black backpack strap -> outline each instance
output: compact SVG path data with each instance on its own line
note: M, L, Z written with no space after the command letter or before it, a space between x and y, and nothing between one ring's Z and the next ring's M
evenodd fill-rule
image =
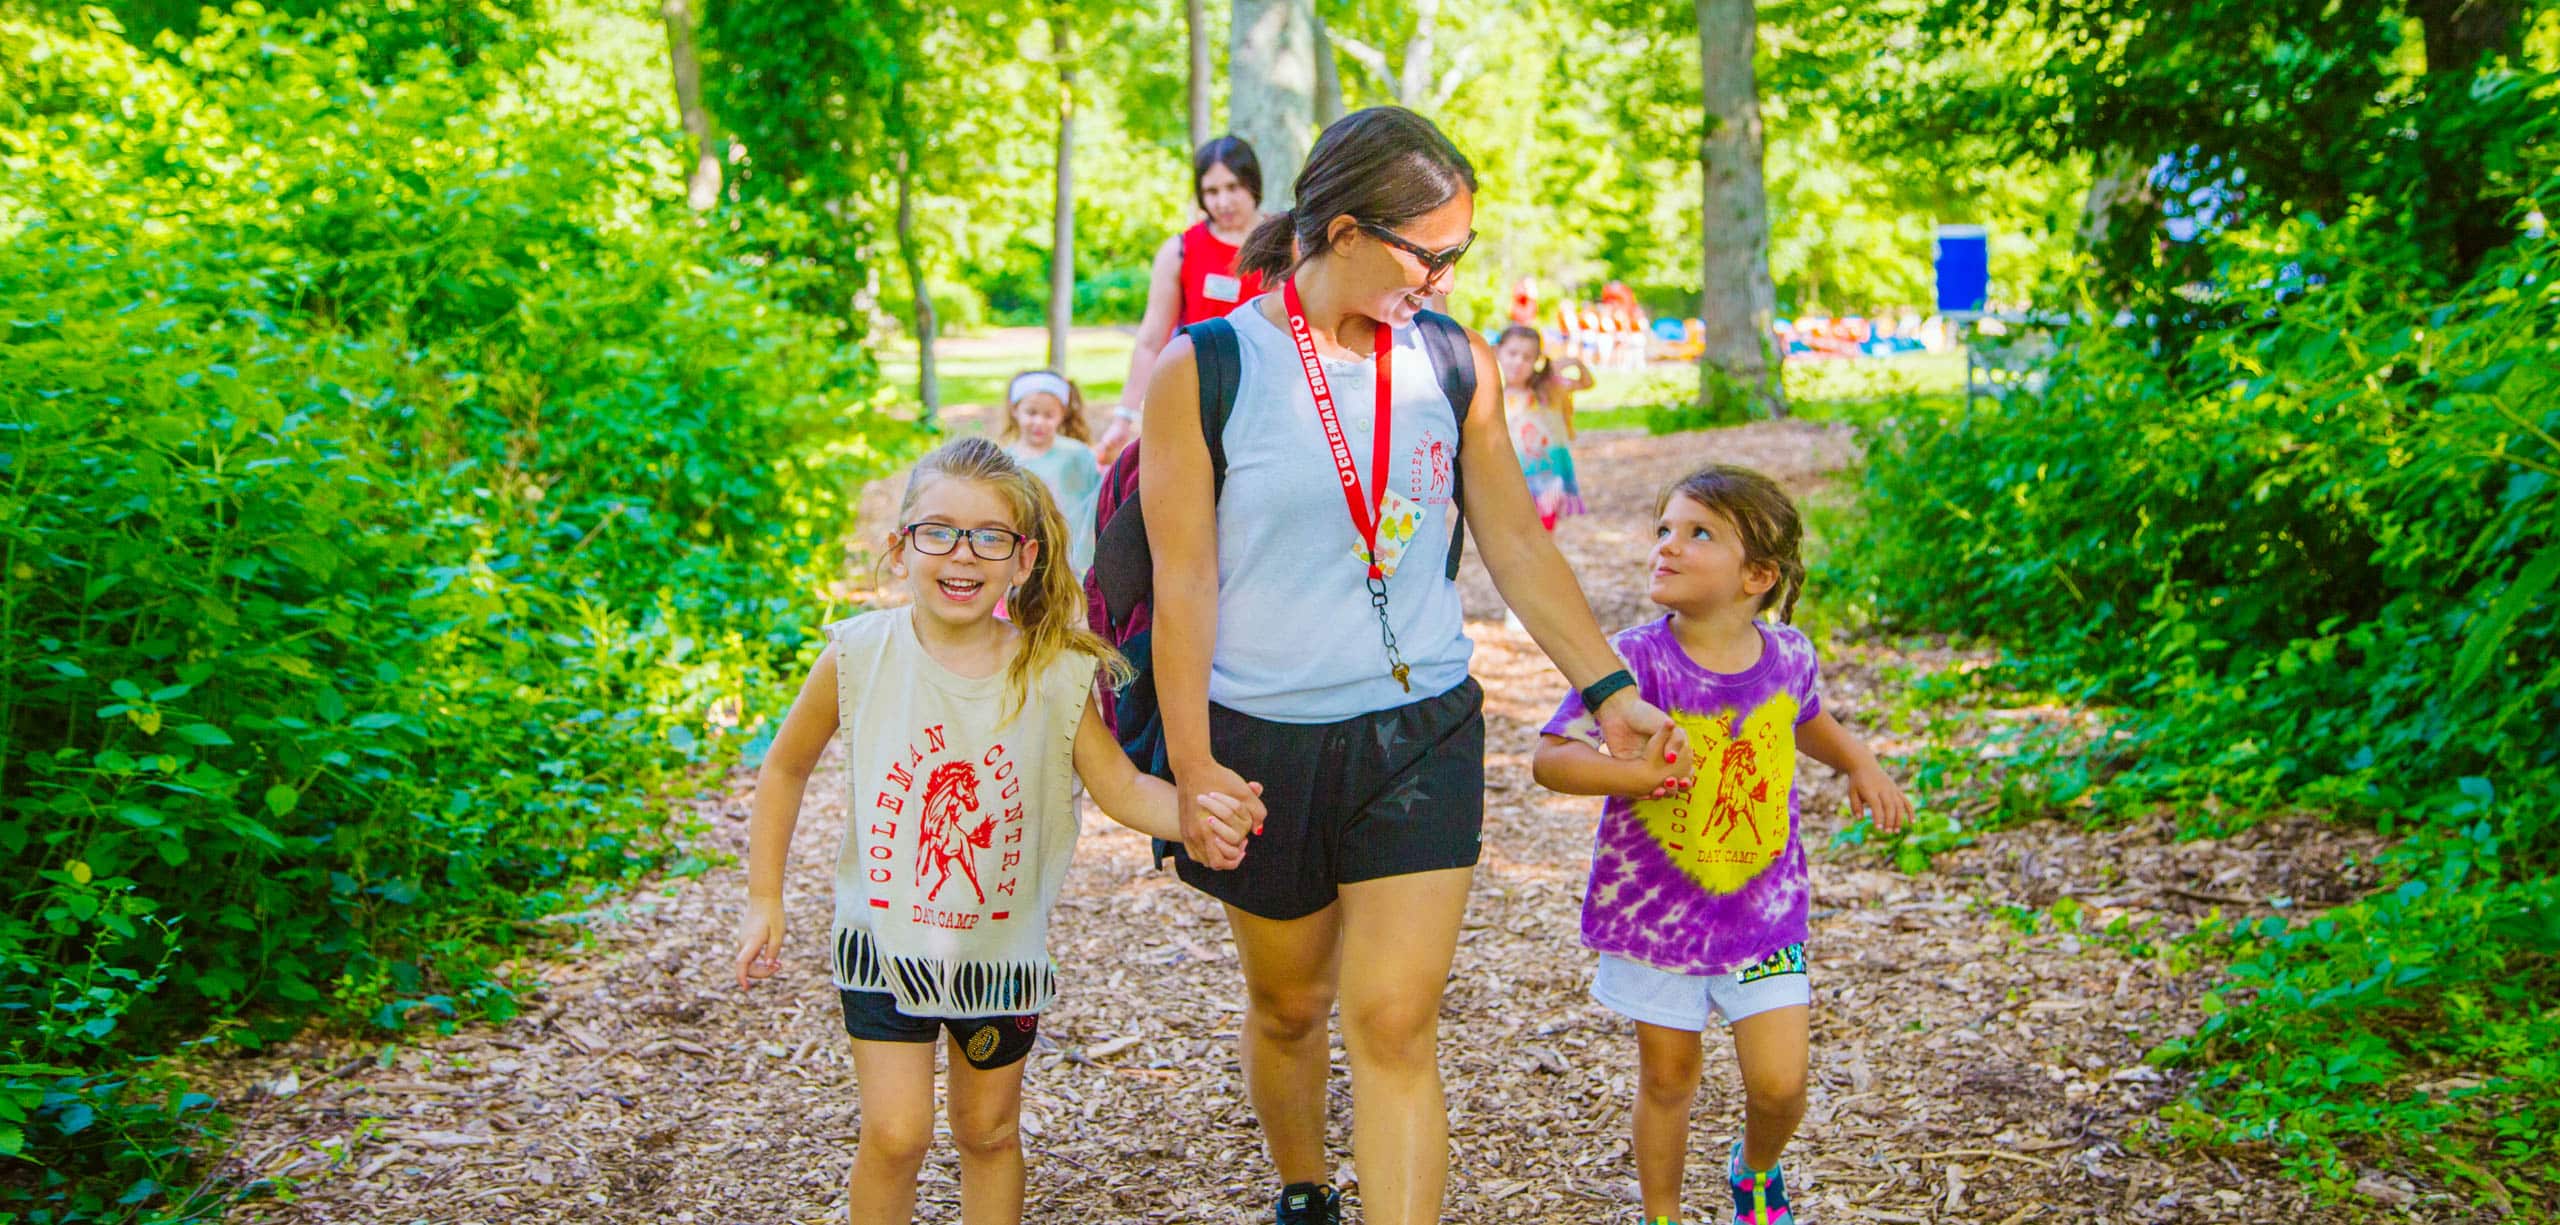
M1197 370L1202 431L1212 466L1214 499L1221 496L1228 465L1223 443L1224 429L1233 412L1240 389L1240 347L1232 325L1222 316L1194 324L1183 330L1193 339Z
M1125 625L1139 604L1151 600L1152 559L1144 522L1142 500L1134 497L1120 506L1099 529L1092 574L1102 595L1110 627ZM1233 327L1223 319L1213 319L1184 329L1192 337L1197 367L1202 430L1212 466L1214 499L1222 491L1227 464L1223 443L1224 428L1233 410L1240 386L1240 353ZM1143 462L1138 443L1127 453Z
M1448 315L1425 311L1416 316L1424 344L1440 376L1441 385L1457 423L1460 457L1452 472L1451 533L1445 576L1455 582L1463 555L1463 438L1477 384L1477 372L1467 330Z

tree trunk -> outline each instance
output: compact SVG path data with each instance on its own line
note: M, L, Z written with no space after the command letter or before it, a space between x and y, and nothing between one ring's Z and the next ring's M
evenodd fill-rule
M1772 331L1775 303L1767 256L1768 223L1762 160L1763 136L1753 65L1757 24L1752 0L1694 0L1699 29L1706 129L1702 136L1703 256L1701 395L1708 407L1784 417L1787 411Z
M1204 0L1186 0L1186 23L1189 61L1188 104L1190 146L1195 151L1212 138L1211 90L1212 72L1208 23Z
M1400 104L1409 107L1425 106L1433 86L1432 61L1434 57L1436 19L1441 6L1441 0L1412 0L1416 23L1414 33L1406 44L1396 91Z
M2133 219L2146 208L2154 195L2148 177L2149 165L2137 153L2116 147L2102 152L2096 157L2092 182L2085 200L2078 240L2084 250L2100 250L2117 237L2118 224Z
M913 301L913 330L918 349L919 373L918 393L922 409L922 419L927 425L938 421L939 393L935 354L937 320L914 233L912 133L906 133L897 156L898 190L896 233L900 257L908 275ZM902 113L899 118L902 128L908 121Z
M1053 243L1048 311L1048 366L1055 371L1065 372L1072 311L1074 248L1074 206L1072 164L1075 73L1071 34L1067 24L1067 10L1062 7L1050 13L1053 50L1059 70L1059 102L1053 219Z
M1347 108L1343 95L1335 47L1329 31L1319 14L1315 19L1313 29L1313 44L1316 74L1315 127L1320 130L1347 115Z
M2412 0L2407 9L2421 23L2428 73L2471 73L2492 53L2513 53L2521 36L2523 0Z
M667 32L674 89L682 124L693 144L694 165L687 179L687 202L695 211L707 211L717 203L722 183L722 144L702 100L700 63L695 44L696 20L688 0L662 0L659 11Z
M1263 168L1266 210L1286 209L1294 203L1294 181L1304 163L1314 124L1316 81L1313 0L1233 0L1230 46L1230 130L1254 146Z
M2426 60L2425 110L2447 117L2479 105L2470 95L2481 66L2494 55L2515 56L2523 35L2523 0L2414 0L2406 8L2420 23ZM2494 198L2488 191L2488 174L2478 147L2463 141L2426 140L2418 143L2418 155L2424 167L2429 221L2439 248L2449 248L2456 280L2469 275L2491 251L2512 239L2514 232L2505 218L2512 200ZM2422 120L2419 131L2430 130Z

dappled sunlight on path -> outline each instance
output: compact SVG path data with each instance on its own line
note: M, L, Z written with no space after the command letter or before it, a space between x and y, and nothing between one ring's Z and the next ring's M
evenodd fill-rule
M1806 1222L2329 1221L2260 1160L2152 1146L2138 1131L2179 1086L2142 1060L2151 1043L2193 1027L2207 972L2127 956L2097 933L2117 916L2163 943L2211 909L2260 914L2271 899L2340 897L2370 849L2312 821L2275 821L2231 841L2176 844L2160 823L2096 832L2054 821L1989 834L1912 878L1869 851L1827 849L1843 821L1839 780L1815 767L1803 809L1816 865L1811 951L1816 992L1811 1107L1788 1168ZM521 1019L381 1051L378 1041L309 1038L215 1068L240 1123L234 1170L290 1190L245 1208L238 1219L284 1221L836 1221L860 1109L822 950L841 801L814 786L791 860L791 958L784 973L747 997L730 985L731 936L743 884L735 866L643 894L590 916L593 947L549 964ZM1527 756L1563 682L1501 612L1472 562L1465 583L1491 723L1487 842L1441 1027L1454 1139L1451 1221L1632 1223L1637 1216L1626 1128L1636 1065L1626 1025L1587 999L1588 957L1574 937L1597 802L1548 795L1530 783ZM1054 926L1064 988L1030 1063L1025 1119L1032 1222L1192 1221L1234 1225L1266 1219L1273 1183L1241 1094L1233 1047L1242 989L1217 907L1149 866L1143 840L1093 815ZM1802 496L1858 456L1846 430L1780 422L1669 438L1589 435L1578 448L1593 515L1565 521L1558 536L1612 629L1647 615L1638 576L1655 491L1681 470L1719 457L1766 468ZM1937 643L1834 643L1823 674L1826 706L1876 736L1910 669L1956 658ZM1713 1213L1722 1195L1712 1178L1741 1112L1728 1046L1715 1036L1693 1137L1690 1209ZM711 804L709 849L742 854L748 777L737 776ZM957 1220L956 1165L946 1142L926 1165L919 1219ZM1347 1152L1347 1083L1331 1089L1337 1152ZM2034 915L2066 897L2084 918L2072 932Z

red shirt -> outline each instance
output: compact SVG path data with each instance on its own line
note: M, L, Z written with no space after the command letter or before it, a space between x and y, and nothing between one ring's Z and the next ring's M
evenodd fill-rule
M1259 294L1263 288L1259 273L1237 277L1234 271L1238 248L1217 239L1204 221L1181 234L1180 282L1182 298L1177 326L1185 326L1226 315L1243 302Z

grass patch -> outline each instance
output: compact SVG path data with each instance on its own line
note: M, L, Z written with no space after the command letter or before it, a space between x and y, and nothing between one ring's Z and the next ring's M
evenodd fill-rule
M1961 408L1965 365L1961 354L1913 354L1891 358L1851 360L1795 360L1783 368L1792 411L1798 418L1816 422L1844 421L1865 429L1888 417L1916 411L1943 413ZM937 368L945 407L996 406L1013 374L1046 366L1047 332L1038 328L1000 328L945 337L937 344ZM1691 364L1661 363L1638 368L1596 370L1596 386L1577 399L1576 428L1598 430L1650 428L1660 412L1695 400L1698 374ZM1135 340L1131 328L1079 327L1071 332L1068 373L1083 389L1090 409L1097 418L1118 400ZM913 344L901 337L876 352L882 377L902 402L914 402L918 359Z
M1843 421L1865 429L1885 419L1914 412L1945 413L1962 408L1965 363L1962 354L1913 354L1891 358L1847 360L1794 360L1786 364L1783 375L1793 416L1815 422ZM1698 398L1698 375L1695 365L1664 363L1631 370L1617 369L1597 371L1597 385L1581 397L1575 418L1579 429L1647 428L1669 433L1686 427L1675 419Z
M1004 328L945 338L937 344L937 371L943 405L947 408L970 406L1000 406L1008 380L1023 371L1047 366L1047 332L1036 328ZM1067 373L1084 391L1090 416L1097 421L1118 401L1134 345L1133 329L1092 327L1074 329L1070 335ZM898 402L912 404L917 400L918 358L913 341L901 338L876 353L884 383L896 390Z

